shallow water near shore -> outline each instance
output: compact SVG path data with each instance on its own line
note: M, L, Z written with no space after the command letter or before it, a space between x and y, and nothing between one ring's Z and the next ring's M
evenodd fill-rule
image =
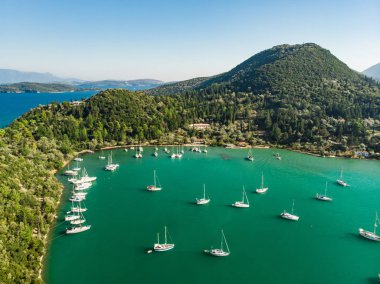
M66 185L58 215L57 224L53 230L45 262L44 280L49 283L272 283L377 283L376 277L380 270L380 243L369 241L358 236L358 227L372 231L376 210L380 211L380 162L373 161L320 158L283 150L254 149L255 160L251 163L243 158L247 155L247 150L208 148L208 154L185 151L182 159L171 160L160 146L158 158L152 156L153 148L145 147L142 160L133 159L134 151L113 150L113 160L121 165L114 173L102 170L107 161L98 159L99 153L85 155L81 167L85 166L90 176L97 176L97 180L89 191L85 203L88 209L84 216L92 226L88 232L67 236L63 234L67 225L63 221L65 212L69 210L70 204L67 200L71 189L64 176L56 175ZM157 232L162 234L165 224L176 247L172 251L147 254L146 250L152 248ZM202 250L220 246L220 229L224 230L231 252L230 257L218 258L204 254ZM294 198L295 213L301 217L298 223L282 219L278 215L285 209L290 210ZM232 203L241 199L243 185L246 190L251 206L246 209L231 207ZM163 190L159 192L148 192L145 187L153 183L153 169L157 172ZM328 184L328 195L333 198L333 202L321 202L314 198L317 192L323 194L326 180ZM203 195L203 183L211 202L207 205L195 206L195 198ZM266 194L260 195L253 193L260 185L262 172L269 190ZM344 171L344 179L352 186L346 189L335 184L342 167ZM273 151L281 153L283 160L275 160Z

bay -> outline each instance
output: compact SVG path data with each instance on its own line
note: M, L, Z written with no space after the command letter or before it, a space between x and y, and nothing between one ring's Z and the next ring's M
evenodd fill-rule
M67 101L80 100L84 98L88 98L98 92L96 91L81 91L77 92L48 93L0 93L0 128L5 127L11 123L12 121L31 109L41 104L44 105L54 102L62 102Z
M89 192L85 203L88 209L84 216L92 226L89 231L74 235L63 235L67 225L62 221L71 204L67 201L71 188L64 176L56 175L65 186L56 226L51 234L48 251L45 261L44 279L49 283L263 283L375 283L380 268L380 244L361 238L358 233L358 228L373 230L375 211L380 210L379 161L373 161L320 158L282 150L254 149L255 160L251 163L243 158L248 154L246 149L237 150L217 148L208 148L208 154L186 151L182 159L171 160L160 147L158 158L152 157L153 149L147 147L141 160L133 159L134 151L113 150L113 160L121 165L115 173L102 170L106 162L98 159L98 153L85 155L81 166L85 166L90 176L98 176L97 180ZM158 231L162 234L165 224L175 244L175 249L167 252L146 254L146 250L152 247ZM202 250L220 246L220 229L224 230L231 252L230 257L218 258L204 254ZM291 210L292 200L295 200L295 213L301 217L298 223L282 219L278 216L284 209ZM240 199L243 185L247 192L251 207L246 209L235 208L230 205ZM157 172L163 190L159 192L147 192L146 186L153 183L153 169ZM203 195L203 183L212 201L207 205L195 206L195 198ZM333 202L322 202L315 199L316 192L323 193L328 181L328 195L333 198ZM269 190L266 194L260 195L253 193L260 185L262 172ZM342 167L344 171L344 178L352 187L344 188L335 183ZM273 151L279 152L283 158L280 162L274 158Z

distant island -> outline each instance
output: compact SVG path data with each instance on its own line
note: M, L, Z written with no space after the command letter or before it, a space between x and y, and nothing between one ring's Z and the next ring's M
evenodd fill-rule
M112 80L98 81L79 83L68 84L56 83L46 83L26 82L22 82L10 84L4 84L0 85L0 93L41 93L46 92L50 93L61 92L88 91L86 90L102 90L114 88L118 88L132 90L143 90L147 89L154 88L165 83L159 80L149 79L139 79L137 80L122 81Z
M72 92L78 90L78 88L76 88L70 85L54 83L38 83L24 82L20 82L22 83L17 83L6 85L0 85L0 93L38 93L47 92L51 93L58 92Z
M0 130L0 175L2 179L0 197L2 212L0 216L1 243L0 258L8 261L0 263L0 283L29 283L40 282L41 256L46 252L46 237L54 221L63 186L54 178L54 173L81 151L93 150L135 144L181 144L194 142L218 146L236 145L252 147L266 145L310 153L322 156L335 156L380 159L380 85L372 79L352 70L327 50L313 43L294 45L279 45L256 54L229 71L212 77L194 79L160 86L149 90L135 92L123 89L108 89L80 102L53 103L33 109L15 121L8 127Z

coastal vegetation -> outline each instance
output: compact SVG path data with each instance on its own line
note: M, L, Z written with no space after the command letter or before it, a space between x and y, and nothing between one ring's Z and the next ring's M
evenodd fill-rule
M106 146L124 145L140 143L161 144L176 144L202 141L211 145L242 144L259 145L268 144L316 153L323 155L332 153L340 155L357 150L370 152L375 157L380 148L379 142L380 118L380 86L374 81L354 72L327 51L314 44L306 44L293 46L283 45L259 53L228 72L209 78L200 78L159 87L148 92L135 92L109 89L79 103L54 103L36 108L25 114L7 128L0 130L0 232L0 283L24 283L39 282L38 273L41 267L40 257L44 252L44 239L53 221L60 194L61 187L52 174L77 152L86 149L99 149ZM211 126L204 130L197 130L190 126L195 123L206 123Z

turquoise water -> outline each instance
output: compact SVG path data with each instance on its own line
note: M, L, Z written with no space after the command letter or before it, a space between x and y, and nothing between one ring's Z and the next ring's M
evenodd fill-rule
M87 98L91 96L97 92L94 91L83 91L79 92L50 93L18 93L20 94L12 93L0 93L0 127L4 127L11 123L15 119L31 109L32 108L36 107L40 104L44 105L53 102L61 102L66 101L79 100L83 98Z
M380 162L321 158L279 150L284 160L275 160L271 149L256 149L254 162L243 160L248 151L217 148L209 148L208 155L186 151L182 160L172 160L160 149L158 159L152 156L153 148L145 148L143 160L133 159L133 151L113 150L114 161L120 163L120 168L114 172L107 172L102 169L106 161L97 159L98 153L86 155L82 163L90 174L99 177L89 192L86 202L88 209L85 215L92 229L80 234L67 236L62 234L66 227L62 220L70 205L67 201L70 188L62 175L57 176L67 186L63 196L63 200L49 246L44 276L47 283L268 283L376 283L376 276L380 269L380 244L359 237L357 228L373 229L375 211L380 209ZM151 248L156 239L156 233L166 225L176 246L172 251L146 254L146 249ZM204 249L220 246L220 229L224 230L231 251L231 255L222 259L203 254ZM278 215L285 209L290 210L293 198L295 202L295 213L301 217L298 223L282 219ZM243 185L252 206L247 209L234 208L230 205L240 199ZM149 192L145 190L147 185L152 184L154 168L164 189L160 192ZM211 199L210 204L202 206L194 205L195 198L203 195L203 182ZM315 193L324 193L325 181L328 181L328 194L334 199L331 203L314 200ZM265 195L254 194L254 189L260 186L262 171L269 190ZM339 187L335 182L343 166L345 180L352 186L348 188Z

